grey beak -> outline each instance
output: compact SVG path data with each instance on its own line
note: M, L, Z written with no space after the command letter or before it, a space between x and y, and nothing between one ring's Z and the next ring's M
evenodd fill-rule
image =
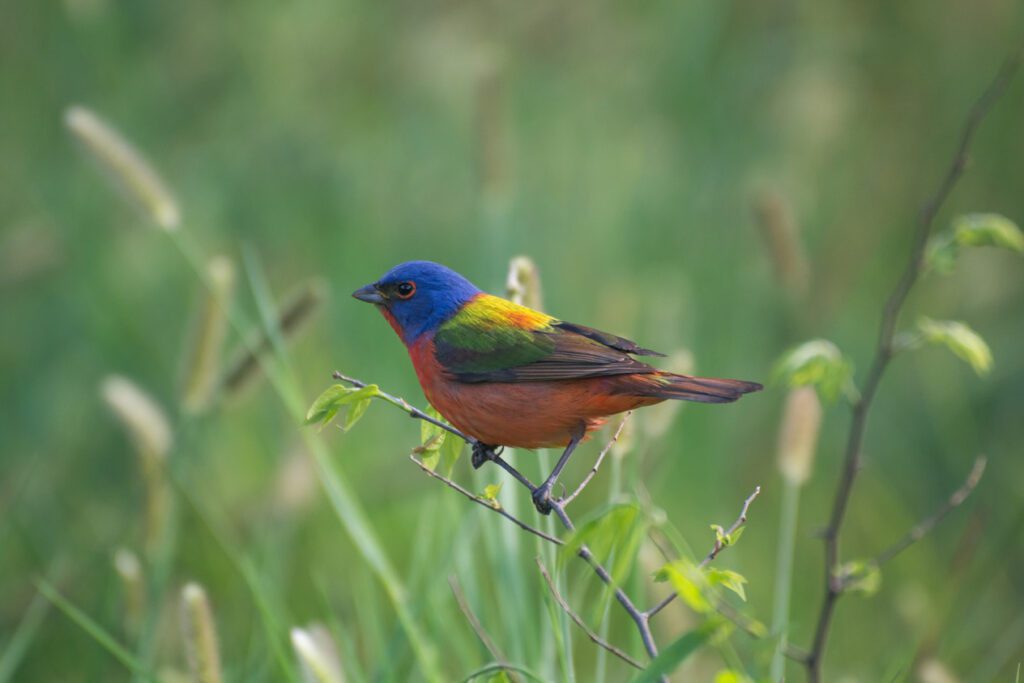
M375 286L376 285L370 284L359 289L352 293L352 296L356 299L365 302L378 305L382 305L385 303L385 299Z

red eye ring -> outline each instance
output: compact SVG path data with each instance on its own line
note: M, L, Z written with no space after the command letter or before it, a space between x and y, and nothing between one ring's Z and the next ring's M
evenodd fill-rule
M396 294L400 299L407 300L416 294L416 284L411 281L406 281L398 284L395 290Z

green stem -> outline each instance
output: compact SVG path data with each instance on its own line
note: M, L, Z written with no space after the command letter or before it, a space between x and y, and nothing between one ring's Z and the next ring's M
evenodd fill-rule
M785 668L785 653L788 643L788 635L787 631L792 583L793 562L800 490L800 485L786 481L783 491L777 550L777 566L775 579L773 612L771 632L778 640L771 663L770 674L771 681L776 682L784 680Z

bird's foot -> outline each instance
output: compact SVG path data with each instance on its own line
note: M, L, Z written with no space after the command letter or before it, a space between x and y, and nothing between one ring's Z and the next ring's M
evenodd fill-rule
M500 445L499 447L490 446L475 440L472 444L472 449L471 464L474 469L478 469L488 462L496 460L500 455L503 449Z
M532 499L536 508L541 515L549 515L557 502L551 496L552 487L551 484L543 484L532 491Z

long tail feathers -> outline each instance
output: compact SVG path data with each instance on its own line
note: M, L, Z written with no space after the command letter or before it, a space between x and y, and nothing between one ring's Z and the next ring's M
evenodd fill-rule
M664 372L660 372L647 375L632 375L631 379L639 380L630 388L638 394L657 398L693 401L707 403L726 403L735 401L745 394L763 389L760 383L729 379L695 377Z

